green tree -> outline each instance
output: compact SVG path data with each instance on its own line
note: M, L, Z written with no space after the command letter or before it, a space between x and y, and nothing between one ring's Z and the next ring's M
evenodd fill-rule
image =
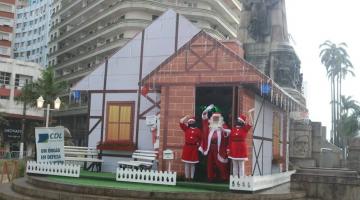
M67 91L68 87L67 82L63 81L56 81L53 67L48 67L41 72L39 79L25 85L21 89L21 95L16 98L18 102L23 104L23 114L22 127L23 133L22 138L22 142L24 142L24 146L26 146L26 141L27 136L25 130L26 119L25 117L27 108L32 107L36 107L36 101L39 96L43 96L46 103L53 104L54 100L59 96L63 94Z
M41 77L37 80L35 85L34 85L38 96L35 98L37 98L42 95L46 103L48 103L53 104L54 100L61 95L62 95L68 91L68 85L66 81L58 81L55 79L55 75L53 67L49 67L42 71Z
M345 97L346 96L341 96L341 105L342 111L339 123L339 133L341 134L342 140L342 145L346 151L348 145L351 138L359 134L360 128L360 106L358 102L354 100L353 100L351 96Z
M318 47L321 49L320 53L321 63L325 66L327 71L327 75L331 82L331 111L332 115L331 140L336 144L334 145L340 146L341 140L339 133L339 126L338 126L342 111L341 110L341 89L342 79L345 79L346 75L350 74L354 76L354 74L352 70L353 66L350 60L349 61L349 56L345 48L347 47L345 43L341 43L337 45L329 41L326 41Z

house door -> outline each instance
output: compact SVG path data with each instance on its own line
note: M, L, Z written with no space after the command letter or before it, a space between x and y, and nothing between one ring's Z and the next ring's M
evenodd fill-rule
M208 105L213 104L219 109L224 118L224 122L230 127L231 127L233 123L233 119L237 114L237 104L233 102L238 102L237 93L237 87L229 86L224 87L196 87L195 109L196 119L198 127L201 128L201 115L203 111ZM200 155L200 162L197 166L195 175L195 179L199 181L206 181L206 176L207 178L206 171L206 158Z

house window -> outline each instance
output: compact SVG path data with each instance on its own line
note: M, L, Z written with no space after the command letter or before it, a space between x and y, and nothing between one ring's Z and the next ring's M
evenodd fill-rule
M134 104L134 102L108 102L107 109L107 116L106 137L106 141L115 141L127 143L131 143L132 134L133 128Z

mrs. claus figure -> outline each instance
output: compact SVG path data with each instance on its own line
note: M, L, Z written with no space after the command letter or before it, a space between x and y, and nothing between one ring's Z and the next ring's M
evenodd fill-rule
M227 141L226 141L230 131L225 124L223 118L221 114L216 112L211 115L210 119L208 119L208 113L215 105L210 105L203 111L202 116L203 121L202 122L203 135L202 140L202 144L199 148L203 155L207 156L207 173L208 181L212 182L216 179L218 171L220 174L220 180L224 181L228 180L229 176L229 168L227 154L226 149Z
M191 180L194 178L195 168L195 164L199 162L198 153L198 147L200 146L201 138L201 131L198 127L197 129L195 122L196 122L194 117L184 116L186 117L181 118L180 121L180 128L184 131L185 135L185 143L183 147L182 156L182 160L185 164L185 176L186 180Z
M229 158L232 160L233 176L243 176L245 175L245 171L244 162L248 160L247 147L247 145L246 140L248 131L251 129L252 125L252 118L250 112L249 114L249 118L250 118L249 122L246 122L246 117L245 115L241 115L236 119L236 123L234 127L232 128L229 139L229 145L227 150Z

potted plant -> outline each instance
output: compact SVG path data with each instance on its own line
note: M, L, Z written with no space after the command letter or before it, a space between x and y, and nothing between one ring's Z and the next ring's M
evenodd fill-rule
M128 143L128 142L121 141L115 140L108 140L97 144L97 149L102 150L106 150L117 151L121 150L126 151L133 151L135 149L133 145Z

